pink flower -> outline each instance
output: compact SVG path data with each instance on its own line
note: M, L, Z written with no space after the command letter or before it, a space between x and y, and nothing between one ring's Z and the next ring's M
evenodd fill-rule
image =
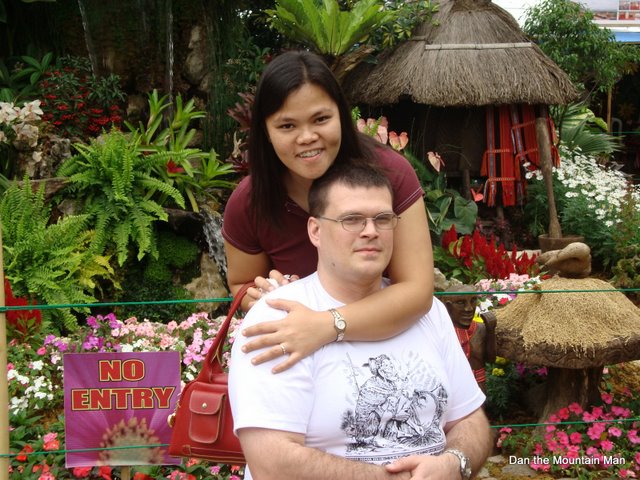
M605 430L606 426L602 423L595 423L588 428L587 433L587 434L591 440L596 440L600 439L602 434Z
M582 407L578 403L574 402L568 406L568 409L573 413L577 415L580 415L583 411Z
M582 434L578 432L574 432L570 434L570 442L573 444L580 444L582 441Z
M45 355L46 353L46 349L43 345L43 347L41 347L37 350L37 354L40 355Z
M611 409L612 414L620 418L628 418L632 415L630 409L617 406L612 406Z
M560 409L557 413L557 417L561 420L567 420L569 417L569 411L567 407Z
M636 478L636 476L634 472L630 470L626 469L621 469L617 472L620 476L620 478Z
M640 436L638 436L637 430L633 429L635 430L629 430L627 434L627 437L629 441L633 444L639 444L640 442Z
M602 440L601 443L601 447L603 451L609 452L614 449L614 443L608 440Z
M613 436L615 437L619 437L622 435L622 431L619 428L615 427L611 427L608 429L608 433Z
M38 480L56 480L55 476L50 472L47 471L47 472L42 473L38 478Z
M640 452L636 453L634 459L635 457L635 461L639 466L640 464Z
M603 392L602 391L601 396L602 400L607 404L609 404L610 405L613 401L613 395L609 393Z
M60 446L59 441L57 438L58 434L56 433L48 433L43 436L44 445L44 450L47 451L58 450Z
M389 133L389 143L394 150L399 151L404 149L408 143L408 136L406 132L402 132L399 136L394 130Z
M530 464L530 468L534 470L539 471L547 472L550 470L550 466L551 465L542 463L533 462Z
M211 474L215 475L219 473L220 471L220 466L216 465L214 467L213 465L210 469Z

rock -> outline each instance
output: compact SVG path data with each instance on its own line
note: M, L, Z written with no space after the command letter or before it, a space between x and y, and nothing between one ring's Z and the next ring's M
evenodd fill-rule
M230 295L224 283L217 264L207 253L203 253L201 257L200 266L201 276L194 279L184 287L195 296L193 298L200 299L225 298ZM208 302L197 304L197 308L203 311L212 312L216 311L223 303Z
M527 465L512 464L514 465L507 465L503 467L502 472L509 475L523 477L534 477L538 474Z

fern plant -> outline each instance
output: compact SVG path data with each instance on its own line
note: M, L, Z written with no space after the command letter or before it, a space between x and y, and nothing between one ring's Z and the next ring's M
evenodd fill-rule
M149 118L146 124L139 122L138 126L124 122L131 132L141 154L147 155L152 153L165 160L156 164L153 174L168 184L173 186L187 198L191 209L195 212L199 212L198 202L211 198L216 198L212 191L217 188L235 188L235 183L224 178L234 173L234 166L229 163L222 163L214 149L207 153L199 149L189 147L196 133L196 129L191 127L192 122L206 116L205 112L196 110L194 98L184 103L180 94L175 99L175 105L171 104L168 94L160 97L156 89L148 95L149 109ZM167 195L160 197L160 204L167 200ZM171 111L171 115L164 117L167 110ZM164 121L166 127L161 129Z
M152 175L154 168L166 164L168 152L141 154L136 141L128 139L124 134L115 129L89 145L75 144L78 154L68 159L59 169L58 175L68 177L68 186L65 191L83 202L83 210L95 232L91 248L100 255L111 247L115 248L118 263L122 266L126 262L131 242L137 249L137 259L141 259L147 254L157 257L156 241L153 226L155 221L167 221L168 217L161 204L154 200L154 196L163 195L172 199L177 204L184 208L184 198L177 189Z
M51 208L44 203L44 185L35 193L27 176L22 186L14 182L4 194L0 203L0 217L2 222L4 250L4 268L15 295L28 297L32 301L53 305L95 303L94 293L99 281L112 282L114 272L109 262L109 257L96 254L89 248L94 233L87 228L88 215L66 216L49 225ZM51 321L59 331L72 331L77 327L76 318L68 309L43 309L44 321ZM83 311L87 309L77 308L74 310Z

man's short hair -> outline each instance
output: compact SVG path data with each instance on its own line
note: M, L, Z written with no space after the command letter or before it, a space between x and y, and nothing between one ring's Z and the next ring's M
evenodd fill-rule
M335 184L339 183L351 187L376 188L380 187L388 189L391 194L393 200L393 188L387 175L382 168L368 164L346 161L348 162L334 163L323 176L315 180L312 185L309 192L309 209L310 215L315 217L323 215L327 206L327 195L330 187Z

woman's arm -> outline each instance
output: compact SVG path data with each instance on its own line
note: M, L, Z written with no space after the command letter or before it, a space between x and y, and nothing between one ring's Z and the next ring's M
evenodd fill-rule
M373 341L392 337L408 328L431 308L433 297L433 256L424 202L421 197L404 211L394 233L394 250L388 270L392 281L390 286L366 298L338 309L347 321L345 340ZM261 335L244 346L247 352L271 346L253 359L256 365L283 355L280 344L284 344L289 355L285 360L274 368L274 373L285 370L300 360L336 338L333 316L328 312L316 312L296 302L272 299L267 302L273 307L290 312L282 321L266 322L251 327L242 332L247 336Z
M227 282L232 295L235 295L237 292L245 283L254 281L256 277L266 275L270 267L270 261L267 255L263 252L256 254L248 254L235 247L225 240L224 245L227 262ZM241 307L246 312L261 295L256 289L250 288L244 298Z

